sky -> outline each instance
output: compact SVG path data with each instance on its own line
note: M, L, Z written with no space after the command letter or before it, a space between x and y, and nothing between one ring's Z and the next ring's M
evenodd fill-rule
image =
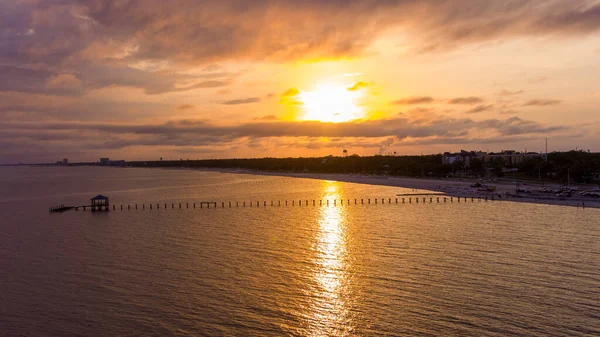
M600 0L273 0L166 1L160 0L1 0L0 5L0 164L53 162L67 157L71 162L98 161L100 157L133 160L319 156L348 154L369 155L383 154L412 155L464 150L500 151L506 149L521 151L544 151L546 137L550 152L578 149L600 152Z

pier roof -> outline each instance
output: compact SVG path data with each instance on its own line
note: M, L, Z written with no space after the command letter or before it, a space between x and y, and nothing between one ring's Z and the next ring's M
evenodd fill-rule
M107 200L108 198L108 197L101 195L97 195L97 196L91 199L92 200Z

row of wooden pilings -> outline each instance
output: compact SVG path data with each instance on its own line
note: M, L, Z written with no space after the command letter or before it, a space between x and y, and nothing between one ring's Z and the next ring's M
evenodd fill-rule
M372 199L359 199L321 200L310 200L270 201L270 203L257 201L213 202L186 203L142 204L141 205L135 204L121 205L118 207L112 204L112 210L128 210L165 209L214 208L262 207L301 206L325 206L364 205L395 204L400 204L413 203L413 198L390 198ZM472 202L487 202L492 199L476 197L430 197L428 198L414 198L414 203L419 204L435 203Z

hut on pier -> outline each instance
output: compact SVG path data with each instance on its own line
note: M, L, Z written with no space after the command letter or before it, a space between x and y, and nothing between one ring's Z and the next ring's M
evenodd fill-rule
M97 195L97 196L91 199L91 202L92 210L108 210L109 208L109 198L105 196L101 195Z

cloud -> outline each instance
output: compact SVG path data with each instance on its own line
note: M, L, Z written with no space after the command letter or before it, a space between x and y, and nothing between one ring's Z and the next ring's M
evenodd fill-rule
M397 100L393 102L393 104L400 105L409 105L426 104L435 102L435 98L428 96L417 96L415 97L409 97Z
M530 84L534 84L541 83L547 81L548 78L544 76L536 76L534 77L528 78L527 81Z
M368 138L395 137L399 139L410 138L444 137L467 134L472 131L480 132L487 130L487 135L500 137L516 135L543 134L569 130L563 126L548 126L532 121L513 117L505 120L491 119L478 121L468 118L459 119L443 117L429 120L412 120L402 117L389 119L358 122L336 123L326 123L310 121L295 122L283 121L254 122L235 125L219 125L206 120L181 120L158 124L120 124L110 123L50 122L46 123L28 122L0 122L1 137L6 137L10 130L26 138L30 136L40 137L44 134L54 134L69 133L75 138L88 138L97 141L94 135L103 134L102 141L106 139L119 139L130 146L147 144L151 139L157 144L182 144L187 142L191 145L201 141L225 142L246 137L260 138L279 137L333 137ZM12 135L6 138L12 139Z
M488 104L490 105L480 105L472 109L466 111L465 113L468 114L475 114L479 113L493 110L494 106L493 104Z
M460 97L451 99L447 102L450 104L463 105L471 105L483 103L483 99L479 97L475 97L471 96L473 97Z
M373 43L385 32L400 31L411 48L428 52L445 51L469 44L523 37L579 37L600 32L600 3L587 0L518 1L490 0L450 0L441 2L416 0L382 1L360 0L293 0L281 1L259 0L250 2L241 0L204 1L182 0L165 5L163 0L93 1L74 0L44 1L3 0L0 5L0 62L3 66L3 78L0 90L44 93L58 95L82 95L88 90L112 85L143 88L149 95L226 86L234 79L222 73L222 64L228 62L284 62L298 60L317 60L359 57L366 54ZM53 76L64 76L56 84L61 83L63 87L42 85ZM205 74L196 76L183 74L190 69L201 69ZM529 80L541 81L544 77Z
M114 61L118 54L124 61L143 60L149 61L166 60L180 64L215 64L224 61L245 59L252 61L331 58L362 55L381 32L400 28L411 44L424 51L448 50L464 44L527 36L570 37L594 33L600 30L600 4L587 0L555 0L542 3L532 0L509 2L502 0L450 0L442 2L415 0L388 1L350 0L328 0L246 1L238 0L204 1L182 0L166 6L162 0L122 1L99 0L92 2L79 0L43 1L28 1L6 0L0 18L0 32L10 31L0 46L0 59L22 59L30 63L60 64L85 54L92 49L99 52L91 55L95 58ZM123 55L126 45L136 46Z
M513 91L504 89L497 93L498 96L508 97L512 96L516 96L524 93L524 90L515 90Z
M179 110L187 110L192 109L196 106L189 104L183 104L185 105L181 105L176 108Z
M287 90L280 96L285 97L292 97L296 96L300 94L300 91L296 88L291 88Z
M114 86L141 88L148 94L158 94L229 86L234 75L226 73L218 74L203 73L195 75L180 74L176 73L148 72L128 67L91 66L83 69L79 72L73 73L60 73L34 67L24 67L5 65L0 65L0 72L4 78L0 82L0 91L12 91L30 93L38 93L58 95L80 96L91 90L99 89Z
M367 87L370 86L370 83L365 82L361 81L358 81L351 86L346 89L349 91L357 91L359 90Z
M274 121L280 119L273 115L266 115L266 116L254 118L253 120L258 121Z
M252 97L250 98L242 99L238 99L226 101L221 103L221 104L226 105L238 105L254 103L259 102L262 100L258 97Z
M549 106L558 105L562 103L562 101L561 100L553 99L533 99L523 104L523 106Z

